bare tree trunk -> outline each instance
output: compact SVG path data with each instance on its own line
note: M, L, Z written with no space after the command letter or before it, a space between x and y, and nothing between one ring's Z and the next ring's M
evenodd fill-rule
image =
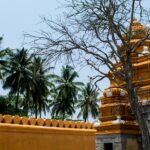
M130 100L131 108L139 124L140 129L141 133L142 139L143 150L150 150L150 135L148 131L148 129L145 118L144 117L142 114L143 114L142 107L139 103L138 101L138 97L137 97L135 92L134 89L133 84L132 86L132 82L129 78L127 86L129 99Z
M140 105L137 93L135 90L135 87L134 87L132 82L134 69L132 62L131 56L130 53L127 53L126 64L124 69L125 71L126 80L127 86L127 90L130 103L132 111L134 115L138 122L140 129L142 138L142 142L143 150L150 150L150 135L147 125L145 118L143 115L143 110L142 105Z

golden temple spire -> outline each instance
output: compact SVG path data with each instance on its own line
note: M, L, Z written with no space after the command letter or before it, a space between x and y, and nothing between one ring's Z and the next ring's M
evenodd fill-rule
M134 18L133 21L132 26L141 26L141 25L138 21L138 20Z
M142 25L141 26L141 22L140 24L137 19L135 19L133 20L132 29L132 39L141 39L146 37L146 27Z

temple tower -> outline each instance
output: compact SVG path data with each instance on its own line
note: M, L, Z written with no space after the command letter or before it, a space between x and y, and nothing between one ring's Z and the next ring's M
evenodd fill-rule
M125 87L125 84L122 80L117 82L110 79L110 87L104 90L103 96L101 98L101 103L100 110L101 114L100 121L100 125L96 129L98 130L96 138L97 138L96 142L97 150L141 150L141 142L140 131L137 123L132 113L129 102L128 97L127 91L121 87ZM142 45L137 48L134 54L132 54L132 58L134 74L132 81L133 85L138 89L139 102L143 105L145 116L147 120L150 115L150 40L146 40ZM146 36L146 28L140 24L137 20L134 19L132 27L132 35L131 44L134 44ZM119 67L120 63L114 65Z

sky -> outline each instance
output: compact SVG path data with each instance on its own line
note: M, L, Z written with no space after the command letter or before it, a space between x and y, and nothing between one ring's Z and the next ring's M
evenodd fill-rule
M3 46L8 46L12 48L20 47L23 41L23 34L26 33L30 33L36 31L39 27L40 20L40 16L45 16L51 15L49 16L54 16L58 15L61 11L58 7L60 5L57 1L53 0L7 0L0 0L0 20L1 24L0 31L0 35L3 35L4 33L4 39Z
M4 38L3 42L1 47L4 48L8 47L13 48L22 48L24 41L24 36L22 36L26 33L34 33L43 28L40 17L45 16L54 18L61 15L62 11L63 10L59 7L64 3L64 0L61 0L61 4L59 1L55 0L0 0L0 36L3 36ZM92 70L88 68L77 68L77 72L78 72L80 77L79 80L84 82L88 82L89 80L88 76L92 76L94 74L93 70ZM108 82L104 81L103 80L100 84L101 88L103 89L108 86ZM61 67L56 67L55 73L59 74L60 72ZM0 95L2 95L6 94L6 91L2 90L2 88L0 88Z
M55 0L0 0L0 36L2 36L3 34L4 39L2 44L2 48L8 47L13 48L22 48L24 39L24 33L33 33L41 29L42 29L42 25L40 24L41 18L40 20L40 16L51 16L53 19L57 16L62 14L62 9L60 9L60 2L63 4L65 0L58 0L60 1ZM84 82L88 82L88 76L92 75L95 73L93 71L88 68L84 68L80 70L79 67L77 70L80 76L80 80ZM101 89L103 89L109 86L109 82L105 80L99 84L99 85ZM145 7L150 8L150 0L143 0L144 2ZM1 88L0 91L0 95L5 94L3 90ZM60 69L59 66L56 70L56 74L60 72Z

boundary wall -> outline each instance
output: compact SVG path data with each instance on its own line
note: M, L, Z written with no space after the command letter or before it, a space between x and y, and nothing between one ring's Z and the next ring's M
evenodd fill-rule
M37 118L39 119L24 117L15 116L7 115L3 115L5 116L0 115L0 150L54 150L95 150L95 134L96 130L93 128L93 124L89 123L81 122L68 121L56 120L45 119Z

